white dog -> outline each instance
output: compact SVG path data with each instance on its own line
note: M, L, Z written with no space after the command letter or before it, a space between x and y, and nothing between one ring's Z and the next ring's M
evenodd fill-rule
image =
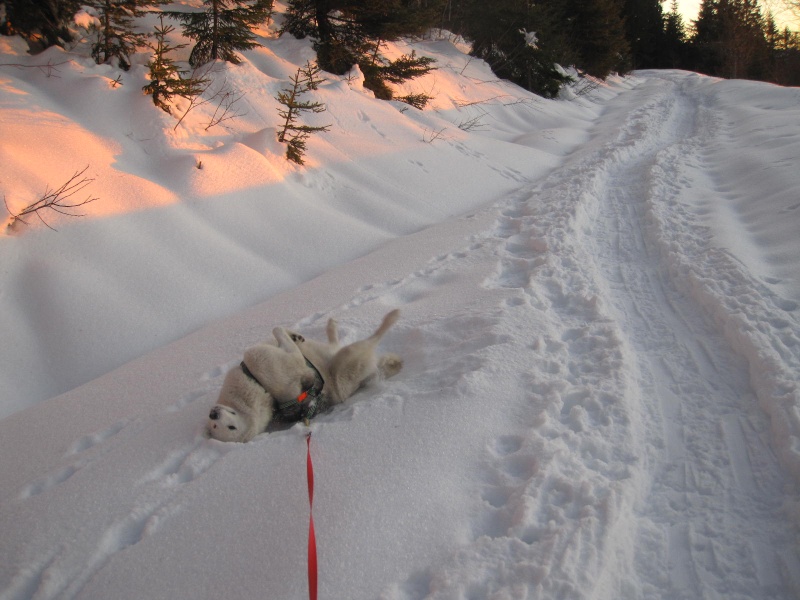
M361 387L379 376L386 378L398 373L402 367L402 361L397 355L389 354L377 358L375 351L380 340L399 317L399 310L393 310L385 316L381 325L371 337L340 348L336 322L330 318L326 329L328 343L317 342L278 327L272 330L278 345L264 344L248 349L240 366L231 369L225 377L218 401L209 414L208 429L210 436L221 441L246 442L265 430L273 418L289 421L308 419L336 404L343 402Z

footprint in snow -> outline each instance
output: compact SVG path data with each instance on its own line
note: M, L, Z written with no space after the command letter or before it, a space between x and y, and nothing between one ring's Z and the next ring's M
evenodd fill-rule
M72 444L66 454L67 456L79 454L101 443L117 434L125 427L128 422L126 419L118 422L106 429L96 433L82 437Z
M22 500L37 496L69 480L90 462L87 458L79 459L65 467L60 468L35 480L23 488L18 496ZM128 420L122 420L107 428L96 433L81 437L72 444L64 455L66 457L72 457L85 452L118 434L128 424Z
M219 459L233 449L227 445L217 443L200 436L193 445L176 450L168 454L164 460L141 480L141 484L156 482L163 488L189 483L197 479L210 469Z
M86 464L80 461L72 465L65 467L38 479L32 483L25 486L19 495L19 500L25 500L39 495L54 487L59 485L67 481L79 471Z

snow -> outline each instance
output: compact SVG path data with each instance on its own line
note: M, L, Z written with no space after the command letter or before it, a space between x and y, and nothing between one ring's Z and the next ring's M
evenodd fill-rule
M227 370L278 324L320 337L332 315L347 342L368 334L391 307L403 315L381 344L406 359L402 374L367 389L311 424L321 598L387 600L493 598L796 598L800 593L798 546L800 462L800 253L799 90L670 71L639 72L558 101L545 101L501 80L447 39L398 44L391 51L433 56L439 69L406 87L436 97L425 111L373 99L356 71L345 77L328 76L314 97L328 107L312 121L332 128L310 138L305 167L287 163L276 140L277 93L313 53L308 43L262 31L264 47L244 53L241 66L220 66L212 77L244 93L239 117L206 130L214 105L199 106L179 125L143 95L146 56L138 56L128 74L58 49L30 57L16 38L0 38L0 63L43 67L0 66L0 189L14 212L89 164L87 194L98 197L80 218L52 214L15 226L0 235L0 317L4 340L0 365L0 528L0 599L304 597L308 516L304 425L262 435L247 444L223 444L204 437L204 422Z

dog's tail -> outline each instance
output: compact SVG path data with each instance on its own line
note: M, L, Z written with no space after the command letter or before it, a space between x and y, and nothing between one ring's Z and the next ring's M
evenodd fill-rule
M378 328L369 339L375 343L377 343L390 328L396 323L400 316L400 309L396 309L386 314L379 328Z

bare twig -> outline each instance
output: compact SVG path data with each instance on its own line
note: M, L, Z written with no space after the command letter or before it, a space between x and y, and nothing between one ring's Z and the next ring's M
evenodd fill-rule
M204 99L199 95L197 96L193 96L186 98L189 102L188 108L184 111L182 115L178 120L173 128L173 131L176 131L181 124L183 120L187 117L190 112L196 108L208 102L208 100Z
M37 69L44 73L46 77L61 77L58 75L54 75L53 72L60 72L59 67L72 61L64 61L57 63L53 63L49 60L48 63L44 65L26 65L18 63L0 63L0 67L13 67L22 69L24 68L33 69Z
M89 197L81 201L73 201L69 199L90 184L95 179L82 177L89 168L88 164L83 170L75 172L69 180L58 188L51 190L48 186L40 199L32 203L16 214L11 211L4 196L4 204L12 218L9 226L13 227L17 222L28 224L24 217L31 215L36 215L44 225L55 231L53 227L45 221L41 212L48 209L60 214L74 217L85 216L85 213L77 213L73 211L98 199L97 197Z
M459 74L463 75L468 66L470 65L474 58L473 56L470 56Z
M494 101L509 97L514 98L509 94L501 94L481 100L472 101L462 100L457 100L455 101L458 108L464 108L477 105L486 104L490 104ZM530 104L531 100L527 98L516 98L506 102L504 101L499 102L500 106L506 107L521 104Z
M228 120L243 116L247 112L242 112L234 109L235 105L244 97L244 93L237 90L228 89L225 85L209 100L219 99L217 106L209 122L204 129L207 130Z
M423 141L426 143L432 143L439 139L445 139L444 132L448 128L444 127L438 130L429 130L426 128L423 133Z
M462 100L454 100L458 108L463 108L476 105L483 104L487 104L495 100L502 98L508 97L508 94L504 94L502 95L498 95L481 100L470 101Z
M600 81L594 78L584 75L575 83L573 91L577 97L587 96L594 91L600 86Z
M484 125L481 121L484 116L486 116L486 113L483 113L474 117L474 118L465 120L458 124L458 128L464 131L474 131L483 129Z
M209 103L210 99L203 98L203 94L208 90L211 85L209 75L216 64L212 61L206 65L194 69L188 79L195 81L199 89L199 93L187 96L181 95L190 102L187 108L174 126L173 131L176 131L182 122L188 115L193 110L199 106Z

